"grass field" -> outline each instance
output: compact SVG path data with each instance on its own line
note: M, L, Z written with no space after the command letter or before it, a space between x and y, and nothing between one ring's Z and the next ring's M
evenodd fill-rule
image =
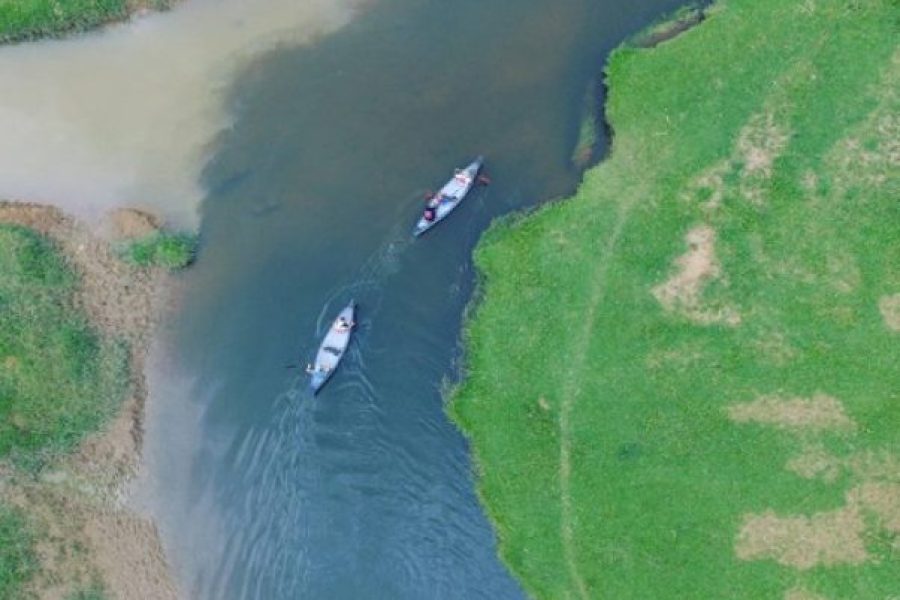
M137 6L145 6L153 8L165 8L170 4L170 0L142 0L138 1L120 0L0 0L0 43L25 40L49 36L56 36L88 29L107 22L123 19Z
M9 600L15 600L21 597L21 590L23 585L35 572L37 568L37 558L35 554L33 534L22 513L0 504L0 597Z
M729 0L712 8L703 24L652 49L622 48L609 59L607 115L615 134L611 157L587 173L576 197L488 231L475 256L484 279L483 297L466 331L469 370L449 409L472 442L478 468L480 495L498 531L501 556L534 596L542 598L887 598L900 593L900 240L900 7L895 1Z
M72 309L76 279L49 241L29 230L18 226L2 225L0 229L0 332L0 460L6 459L29 469L38 468L54 455L70 450L86 433L96 430L118 405L127 384L126 349L121 345L105 340L93 331L79 311Z

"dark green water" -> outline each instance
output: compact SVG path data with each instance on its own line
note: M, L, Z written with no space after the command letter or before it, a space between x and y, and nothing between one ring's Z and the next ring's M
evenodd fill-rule
M155 488L152 502L168 551L187 594L193 598L522 598L520 587L497 559L494 535L476 499L467 443L445 416L441 389L457 372L461 318L473 288L472 248L493 217L572 192L581 174L569 164L585 88L599 76L607 52L625 37L679 4L678 0L518 0L384 0L372 6L349 27L311 47L273 52L247 68L232 96L236 125L221 138L203 179L210 193L203 207L201 260L186 276L184 305L156 355L167 357L151 380L154 398L146 448ZM325 391L314 399L305 393L305 378L283 368L286 362L311 359L327 320L352 297L360 303L360 327L349 355ZM476 154L485 154L493 185L477 192L440 227L414 243L408 235L427 191Z

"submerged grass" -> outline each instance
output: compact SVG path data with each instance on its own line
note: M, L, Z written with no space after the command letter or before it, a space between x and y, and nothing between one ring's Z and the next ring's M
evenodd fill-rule
M576 143L571 155L571 161L577 168L584 168L590 165L596 150L599 126L597 117L598 111L598 86L595 81L591 81L586 88L583 101L578 136Z
M124 345L105 339L96 333L81 313L73 308L76 279L50 241L23 227L3 224L0 228L0 391L0 459L10 459L16 464L31 470L39 468L52 456L70 450L88 433L97 429L118 405L127 384L127 357Z
M640 48L651 48L663 42L673 38L701 22L704 17L704 9L700 2L686 4L674 12L661 18L628 40L625 45ZM703 1L703 5L708 3Z
M575 198L489 230L475 256L484 278L484 297L467 329L468 375L449 410L474 444L481 497L497 529L501 556L537 597L681 598L780 597L788 593L859 598L886 597L900 589L900 531L885 506L900 506L900 379L900 343L878 308L900 291L900 147L900 57L895 38L900 10L892 0L847 3L834 0L730 0L709 10L705 23L653 49L622 48L608 64L608 117L616 135L611 158L589 172ZM850 423L838 428L810 426L816 397L837 401ZM729 407L763 398L773 414L744 422L733 421ZM834 514L860 529L827 530ZM797 467L811 456L832 467ZM859 500L874 489L882 500Z

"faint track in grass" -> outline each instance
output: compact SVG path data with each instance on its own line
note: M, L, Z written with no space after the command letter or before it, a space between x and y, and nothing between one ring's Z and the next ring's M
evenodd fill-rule
M580 598L585 599L590 597L586 584L578 569L574 544L574 519L571 494L571 449L572 445L571 414L579 392L579 387L586 365L589 346L596 319L597 308L603 300L606 290L605 281L612 255L631 210L640 194L635 194L619 206L614 227L602 249L602 255L593 273L591 289L585 318L572 347L574 359L569 369L560 398L559 418L560 446L559 452L560 498L561 513L560 518L560 531L565 561L569 576Z

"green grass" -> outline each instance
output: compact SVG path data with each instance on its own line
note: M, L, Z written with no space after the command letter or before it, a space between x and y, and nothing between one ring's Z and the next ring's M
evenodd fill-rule
M127 243L122 252L125 259L140 266L160 266L174 270L186 267L194 261L198 239L196 235L184 233L158 232L143 238Z
M118 405L127 384L126 349L122 344L105 340L90 327L85 318L72 304L76 280L51 243L32 231L18 226L4 225L0 227L0 383L0 459L10 459L18 465L31 469L39 468L48 458L71 449L88 433L96 430Z
M7 600L14 600L25 597L23 587L37 570L37 559L34 548L34 536L22 513L17 510L0 504L0 598Z
M62 34L87 29L106 22L123 18L128 14L127 0L0 0L0 43Z
M135 4L140 4L157 9L163 9L169 6L171 0L146 0L136 3L125 0L0 0L0 43L12 42L51 36L58 36L89 29L110 22L126 18Z
M801 569L766 558L739 560L735 546L744 518L770 511L784 517L840 510L849 492L865 482L900 484L900 341L879 312L879 299L900 292L900 171L895 162L900 129L900 62L896 43L900 10L895 1L730 0L714 7L701 25L652 49L622 48L608 62L608 118L616 134L611 158L588 172L576 196L519 221L505 221L487 232L475 255L483 280L482 299L466 331L468 374L450 406L451 414L471 439L479 473L479 494L497 530L501 556L534 596L544 598L780 598L792 588L833 598L884 598L900 591L900 536L869 516L863 539L869 558L863 562ZM857 426L853 432L804 433L730 421L725 408L766 394L807 397L820 392L836 397ZM698 323L696 310L665 310L651 291L675 273L675 259L686 252L685 234L701 224L714 228L721 276L702 287L697 310L733 309L741 324ZM787 462L817 447L841 463L836 479L804 478L786 468ZM870 452L892 466L868 473L849 467ZM770 171L759 167L761 155L771 157Z

